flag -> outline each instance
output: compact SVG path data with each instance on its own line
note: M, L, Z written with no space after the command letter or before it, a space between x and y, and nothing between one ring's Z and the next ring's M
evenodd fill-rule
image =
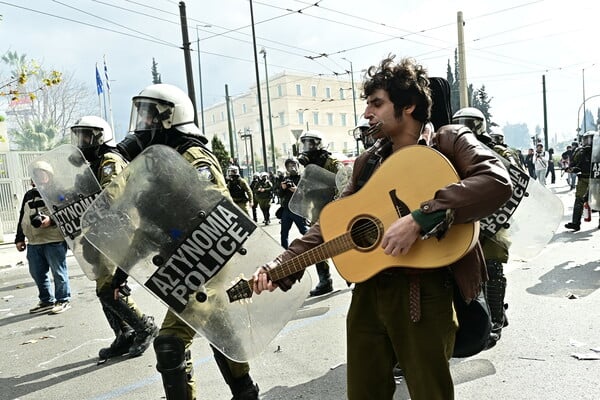
M109 78L108 75L106 63L105 58L104 60L104 67L105 81L108 93L109 92L110 92Z
M103 85L101 77L98 70L97 65L96 66L96 78L97 92L99 96L102 92L103 94Z

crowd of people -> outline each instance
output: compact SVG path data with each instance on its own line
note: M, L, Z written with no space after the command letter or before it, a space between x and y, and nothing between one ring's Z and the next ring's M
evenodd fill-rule
M355 138L363 142L365 151L357 158L351 179L342 192L331 197L346 197L360 190L386 159L410 145L430 146L446 156L460 176L461 184L439 188L432 199L424 199L419 208L397 218L383 234L380 250L387 256L396 257L407 254L416 242L435 236L442 239L453 224L476 222L493 214L513 195L508 165L527 172L545 186L547 175L555 183L554 151L539 144L525 156L506 145L502 135L489 132L484 114L472 107L443 116L443 126L432 126L432 104L440 98L449 99L449 93L434 97L425 68L412 59L389 57L368 69L363 87L366 106L363 119L355 131ZM386 269L354 286L347 318L347 391L349 399L392 399L395 389L394 372L401 370L413 399L453 399L454 389L448 360L452 357L459 322L453 308L455 288L465 302L478 298L481 287L488 303L491 322L485 348L493 347L500 340L502 329L507 326L505 294L507 282L503 270L511 247L504 228L492 234L482 235L467 254L450 264L424 272L402 267ZM260 207L263 225L272 224L272 205L277 206L282 253L255 271L252 289L255 293L278 290L288 291L302 276L304 271L273 281L268 273L272 268L323 243L320 222L290 211L290 201L298 188L302 166L315 165L336 175L342 165L323 147L324 137L319 131L306 131L301 135L302 151L284 161L284 169L277 173L257 172L248 181L233 164L224 173L195 122L192 102L181 89L164 83L148 86L132 99L132 117L128 136L115 146L111 127L99 117L83 116L72 128L72 143L80 149L103 189L149 146L160 144L173 148L198 172L198 176L243 210L256 223L260 222L257 212ZM196 399L196 391L190 347L197 332L169 308L160 325L136 306L127 283L127 273L101 254L93 259L99 270L107 271L96 280L96 291L104 316L115 336L111 346L99 350L100 361L125 355L140 356L153 344L157 370L161 373L166 399ZM70 292L66 262L66 242L35 187L24 197L15 243L19 251L27 250L30 272L39 289L39 302L30 313L60 313L70 308ZM565 226L574 231L580 230L581 211L587 196L592 136L585 134L581 146L575 142L562 155L559 162L571 189L576 188L573 221ZM211 345L217 365L235 400L258 400L259 388L250 375L249 363L232 361ZM308 296L319 296L333 291L329 261L316 262L319 281ZM294 224L302 236L289 244L289 234ZM50 288L49 270L54 275L54 292ZM422 292L432 301L420 301ZM34 173L44 174L43 167Z

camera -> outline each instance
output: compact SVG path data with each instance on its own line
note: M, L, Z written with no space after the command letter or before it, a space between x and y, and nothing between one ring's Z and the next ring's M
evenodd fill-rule
M40 228L43 222L44 217L46 217L46 215L42 213L41 213L37 210L36 209L36 213L32 215L30 215L30 219L31 225L35 228Z

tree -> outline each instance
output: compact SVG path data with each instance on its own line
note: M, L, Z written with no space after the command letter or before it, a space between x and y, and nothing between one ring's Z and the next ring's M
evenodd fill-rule
M162 83L161 79L161 75L158 71L158 62L157 64L154 58L152 58L152 66L151 70L152 74L152 83L154 84L158 84Z
M491 106L490 104L492 99L488 95L485 89L485 85L482 85L480 89L474 90L472 98L472 106L480 110L484 114L486 121L487 127L487 131L490 132L492 127L499 125L491 120L492 116L491 111L490 113Z
M230 155L226 150L224 145L222 141L215 135L211 141L212 151L215 156L218 160L224 173L226 173L227 169L230 164Z
M447 67L447 79L450 85L451 91L450 99L451 103L451 109L453 113L460 109L460 80L459 69L458 56L457 49L455 49L454 56L454 71L452 71L452 67L450 65L450 60L448 60ZM467 98L470 103L466 107L473 106L473 99L474 89L472 84L469 84L467 88Z
M9 91L4 96L8 101L7 119L11 127L7 132L12 142L17 146L17 150L48 150L59 144L68 142L70 138L70 128L78 118L84 115L94 114L94 91L90 90L85 84L75 81L72 72L61 73L54 70L48 72L34 61L19 55L15 52L8 52L2 57L2 61L13 69ZM15 78L16 71L20 71L20 75Z

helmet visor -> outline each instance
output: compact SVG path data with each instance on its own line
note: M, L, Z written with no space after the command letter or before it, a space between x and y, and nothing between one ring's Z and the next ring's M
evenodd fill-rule
M474 134L479 135L483 134L483 121L479 119L477 119L470 117L461 117L453 119L453 123L467 126Z
M174 113L174 107L172 104L158 101L154 99L144 98L139 97L133 99L130 121L129 132L133 132L141 130L154 130L162 128L168 129L171 127Z
M78 126L79 127L71 127L71 144L81 149L91 148L99 146L103 143L103 128Z
M302 140L303 148L303 152L306 152L305 153L314 151L319 150L320 140L312 138L305 138Z

